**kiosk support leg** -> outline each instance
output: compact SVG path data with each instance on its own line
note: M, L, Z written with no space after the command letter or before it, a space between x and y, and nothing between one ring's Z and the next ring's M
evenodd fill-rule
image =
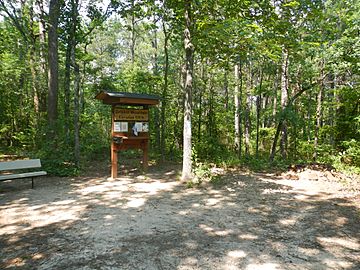
M115 148L113 144L112 143L111 152L111 178L113 179L117 178L118 174L118 159L117 150Z
M143 170L146 172L148 168L148 146L149 146L148 142L145 142L143 146Z

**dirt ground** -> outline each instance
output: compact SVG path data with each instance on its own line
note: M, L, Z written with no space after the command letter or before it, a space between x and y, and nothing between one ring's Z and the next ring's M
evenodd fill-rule
M216 186L206 184L198 188L187 188L177 180L180 167L171 165L164 167L152 166L146 176L134 171L115 180L108 179L107 167L101 171L97 166L88 169L87 176L72 178L43 177L35 180L35 189L31 189L31 180L18 180L0 183L0 269L189 269L236 269L255 270L270 269L360 269L360 190L352 186L344 188L345 178L340 185L336 179L321 176L315 171L306 171L296 174L256 174L237 171L220 172L223 185Z

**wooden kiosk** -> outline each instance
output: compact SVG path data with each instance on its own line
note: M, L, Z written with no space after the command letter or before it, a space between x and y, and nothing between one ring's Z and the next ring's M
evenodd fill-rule
M112 124L111 135L112 139L111 146L111 178L117 178L118 172L118 151L130 149L141 149L143 152L143 166L145 171L148 166L149 131L149 106L153 106L159 104L159 98L153 95L121 92L113 92L101 91L95 98L103 101L104 104L112 105Z

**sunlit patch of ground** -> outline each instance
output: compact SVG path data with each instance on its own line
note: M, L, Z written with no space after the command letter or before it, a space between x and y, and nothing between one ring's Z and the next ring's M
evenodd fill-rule
M134 174L111 180L106 177L44 178L38 181L35 190L29 190L25 182L17 181L6 183L5 191L0 193L0 269L225 269L257 269L360 269L360 225L359 205L343 194L337 183L300 179L294 180L263 174L251 175L232 172L229 176L221 170L225 185L215 188L210 186L189 190L176 179L177 171L172 168L165 168L160 171L154 170L146 175Z

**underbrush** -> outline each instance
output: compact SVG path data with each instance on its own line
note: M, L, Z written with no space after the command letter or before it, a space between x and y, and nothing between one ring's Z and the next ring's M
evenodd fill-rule
M282 159L278 154L272 163L269 160L269 154L264 152L259 152L258 155L243 155L240 157L233 150L224 148L215 149L212 155L206 154L205 158L195 149L193 149L193 171L194 179L187 184L190 187L197 186L204 182L211 183L215 185L220 185L224 183L222 176L216 173L216 168L220 168L226 171L233 170L237 170L255 172L267 172L276 173L286 171L295 164L300 164L304 166L314 164L324 165L324 167L333 168L337 171L350 175L360 175L360 167L357 162L360 155L360 150L352 142L351 147L347 147L345 151L340 152L335 155L330 153L330 147L324 146L319 147L318 156L318 161L314 162L311 155L307 152L288 159Z

